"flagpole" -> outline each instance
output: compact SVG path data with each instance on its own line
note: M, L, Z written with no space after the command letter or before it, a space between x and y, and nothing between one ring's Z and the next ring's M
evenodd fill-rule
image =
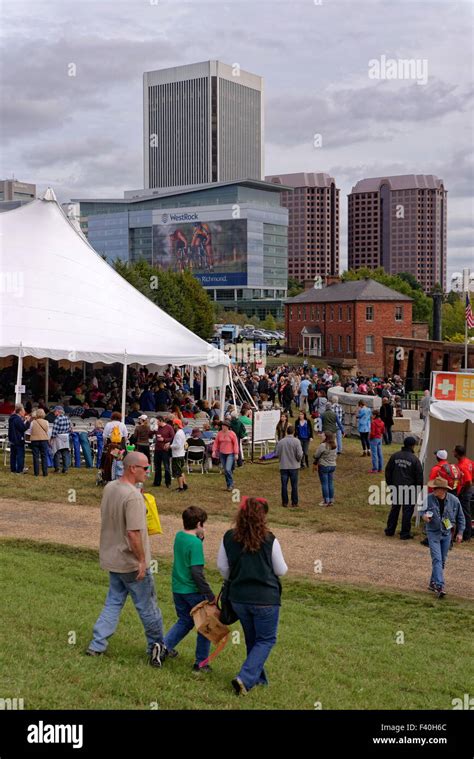
M470 269L463 269L463 288L465 296L464 310L465 312L465 346L464 367L466 371L468 368L468 322L467 307L470 303L469 292L469 285Z
M466 371L468 368L468 323L467 316L465 313L465 348L464 367ZM466 306L469 295L467 294L465 306L466 310Z

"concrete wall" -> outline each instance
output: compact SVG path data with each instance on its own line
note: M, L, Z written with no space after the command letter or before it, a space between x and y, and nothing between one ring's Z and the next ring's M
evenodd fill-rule
M359 436L357 429L357 423L358 403L362 398L370 409L379 409L381 405L381 398L378 396L363 396L359 394L354 394L346 393L341 387L333 388L328 391L328 399L337 398L344 410L344 418L345 432L347 436ZM392 434L393 442L402 444L405 437L411 433L411 420L407 417L396 419L394 416L394 426L392 429Z

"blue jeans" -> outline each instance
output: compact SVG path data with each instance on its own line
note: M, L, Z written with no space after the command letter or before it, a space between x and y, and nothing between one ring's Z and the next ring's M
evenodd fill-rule
M129 593L131 597L144 628L147 641L147 652L150 653L154 643L163 641L163 623L161 611L157 604L156 595L153 576L148 568L144 579L140 581L134 580L138 572L123 573L109 572L109 589L103 609L95 624L93 632L93 639L89 645L89 649L100 652L106 651L108 640L116 630L121 612Z
M384 464L382 449L382 440L377 438L370 440L370 446L372 462L372 469L380 472L383 470Z
M288 506L288 480L290 480L291 486L291 501L293 506L298 505L298 469L280 469L281 483L281 493L282 503L284 506Z
M22 473L24 468L25 454L25 443L17 444L10 443L10 468L12 473Z
M444 536L439 533L433 533L427 530L427 536L431 555L432 567L431 582L444 588L444 575L443 571L451 540L451 532Z
M62 470L64 473L67 472L71 464L71 457L70 450L66 448L57 451L54 455L54 465L55 471L59 471L60 463L62 461Z
M268 685L268 681L264 668L265 663L277 639L277 633L280 607L276 605L269 605L265 606L232 602L233 607L241 623L244 633L246 643L247 657L238 675L248 690L258 684Z
M48 471L48 442L43 440L33 441L31 443L33 462L34 475L39 477L39 463L41 457L42 475L47 477Z
M206 596L198 593L181 594L173 593L174 604L178 619L177 621L165 636L164 641L166 647L170 650L174 649L179 643L194 627L194 622L190 612L191 609L202 601L206 600ZM197 636L195 660L197 664L208 658L210 650L210 641L198 633Z
M234 458L234 454L226 454L220 453L220 461L222 466L224 470L225 478L227 487L233 487L233 472Z
M336 433L337 453L341 453L342 451L342 431L338 428L337 427Z
M334 499L334 486L333 475L336 467L332 466L331 467L325 466L318 466L318 471L321 483L323 498L326 503L331 503Z

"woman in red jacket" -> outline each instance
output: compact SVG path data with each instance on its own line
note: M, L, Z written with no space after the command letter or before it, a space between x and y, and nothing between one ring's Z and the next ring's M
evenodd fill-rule
M385 430L385 426L383 422L380 418L380 414L379 410L373 410L369 439L372 461L372 468L368 473L379 473L383 471L384 464L382 448L382 440Z

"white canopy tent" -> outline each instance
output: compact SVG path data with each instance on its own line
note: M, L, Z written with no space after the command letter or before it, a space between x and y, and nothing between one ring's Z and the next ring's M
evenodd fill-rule
M124 380L128 364L191 366L207 366L207 387L218 388L223 399L229 378L229 359L226 354L197 336L155 305L118 274L90 245L82 234L68 220L57 202L53 192L49 189L45 197L0 215L0 275L1 279L0 330L0 357L19 356L17 386L21 385L23 356L88 362L119 363L124 364ZM123 413L126 385L124 381L122 405Z
M431 469L436 462L434 452L440 449L448 450L450 460L452 460L452 451L456 445L465 445L466 453L469 458L474 458L474 403L438 400L432 402L423 433L423 440L420 455L420 459L424 466L424 478L426 483Z

